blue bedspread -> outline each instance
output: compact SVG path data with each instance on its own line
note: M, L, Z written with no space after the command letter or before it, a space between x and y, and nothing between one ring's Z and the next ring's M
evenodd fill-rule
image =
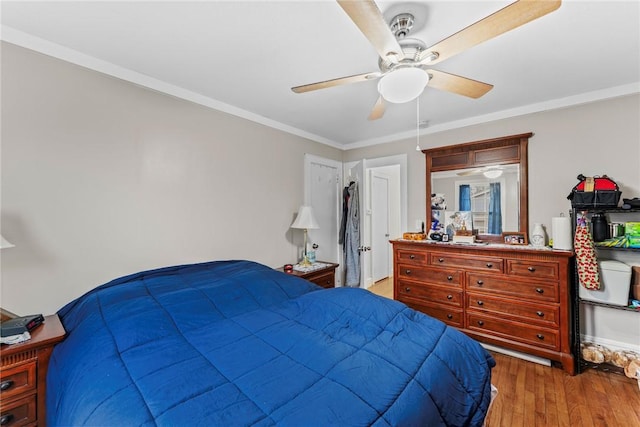
M59 313L69 336L53 350L47 378L47 421L50 426L223 425L363 426L368 425L481 426L490 401L490 371L495 362L481 346L458 331L396 302L353 288L322 289L306 281L249 261L221 261L153 270L124 277L97 288L64 307Z

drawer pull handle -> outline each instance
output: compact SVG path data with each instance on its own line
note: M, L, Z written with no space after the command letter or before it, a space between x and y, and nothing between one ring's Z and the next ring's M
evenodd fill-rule
M477 284L480 286L481 286L485 283L481 280L477 280Z
M485 323L481 320L477 321L477 323L479 326L483 326L484 324Z
M447 318L450 319L454 318L453 317L453 315L451 314L447 314Z
M486 266L488 268L492 268L493 266L493 264L491 263L487 263Z
M447 294L447 299L450 300L454 297L450 294L448 296Z
M439 258L438 261L439 262L441 263L444 262L444 258Z
M449 275L448 277L447 275L447 280L452 281L453 280L453 276Z
M410 275L411 274L411 270L410 269L406 269L405 273L406 275Z
M0 425L2 425L2 426L10 424L14 417L13 414L9 413L7 414L5 414L0 417Z
M406 287L405 290L406 292L410 292L411 288L410 287Z
M530 267L532 266L528 267L528 271L533 272L537 271L536 270L536 268L534 267Z
M544 335L540 334L537 334L536 337L541 340L544 340Z
M478 302L477 300L477 303L480 307L481 306L484 304L483 301L479 300Z
M7 381L2 381L0 384L0 391L5 391L9 389L14 385L14 381L12 380L5 380Z
M544 292L545 291L541 288L536 288L535 291L540 294L543 294Z
M540 317L544 317L544 313L541 311L537 311L536 314Z
M412 254L408 257L413 260L414 258L415 260L415 255L413 254Z

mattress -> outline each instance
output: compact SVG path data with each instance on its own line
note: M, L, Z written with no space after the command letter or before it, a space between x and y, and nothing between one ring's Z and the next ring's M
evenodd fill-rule
M362 289L347 288L323 289L302 279L275 270L252 261L220 261L162 268L130 275L102 285L66 305L58 313L68 335L52 352L47 379L47 422L49 426L106 425L257 425L308 426L312 425L369 426L403 426L415 425L482 426L491 398L491 370L495 361L478 343L453 328L393 300L380 297Z

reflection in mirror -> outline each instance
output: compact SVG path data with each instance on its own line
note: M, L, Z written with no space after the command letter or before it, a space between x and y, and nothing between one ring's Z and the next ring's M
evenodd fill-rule
M448 225L456 219L460 227L459 217L454 213L466 211L465 228L462 233L454 232L459 242L472 241L503 243L501 233L508 232L528 233L528 141L533 133L527 133L422 150L426 161L426 221L428 230L446 231ZM469 226L476 230L474 240L469 234ZM435 235L444 238L452 235L448 233Z
M456 170L433 172L432 177L431 221L433 229L451 235L455 226L455 213L462 211L472 211L472 228L482 235L501 235L502 231L519 230L520 172L519 164L508 164Z

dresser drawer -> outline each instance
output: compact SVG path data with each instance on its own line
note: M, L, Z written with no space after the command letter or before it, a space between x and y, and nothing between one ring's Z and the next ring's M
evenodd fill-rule
M415 299L399 296L398 300L404 303L408 306L416 310L426 314L443 322L451 326L462 328L464 319L462 308L458 309L453 307L448 307L440 305L426 303Z
M467 291L487 292L499 294L507 296L511 296L519 300L524 299L535 301L543 301L558 302L559 298L558 293L558 286L557 282L521 282L513 279L507 276L497 276L475 273L469 273L466 287Z
M415 298L418 298L441 304L451 305L459 307L462 307L462 288L450 288L438 286L427 286L406 281L398 281L398 294Z
M507 320L489 316L485 316L471 312L467 312L466 328L472 331L481 332L523 343L533 345L537 347L546 348L556 350L560 350L559 339L559 334L558 330L543 327L524 323L505 321Z
M534 261L532 262L524 260L515 260L507 259L507 274L520 276L528 278L551 279L558 279L559 275L559 267L558 263L554 262Z
M417 267L409 265L399 264L397 272L399 279L405 279L418 281L422 281L426 283L433 283L457 286L462 287L462 271L449 269L422 267Z
M27 392L36 388L36 361L33 360L28 362L2 368L0 371L0 399L3 401L19 394Z
M400 262L411 265L428 265L428 253L423 251L415 250L398 249L396 252L396 262Z
M37 418L36 405L36 394L33 394L24 398L13 401L6 402L4 398L3 398L0 410L0 419L3 421L2 426L19 426L28 425L36 422Z
M327 288L331 288L335 287L335 273L332 269L332 271L318 274L313 276L308 277L307 280L312 282L322 287Z
M467 293L466 298L466 308L469 310L478 311L511 317L521 321L535 323L553 328L559 326L559 307L551 304L543 304L523 303L512 300L507 300L480 294L471 293Z
M434 265L450 267L460 267L466 269L471 269L497 272L502 273L504 268L503 265L504 263L502 258L478 256L452 255L445 253L430 253L429 264Z

